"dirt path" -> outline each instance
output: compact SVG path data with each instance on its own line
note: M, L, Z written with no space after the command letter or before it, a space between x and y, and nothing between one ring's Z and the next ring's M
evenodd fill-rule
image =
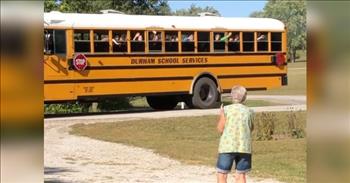
M187 165L171 159L155 154L150 150L113 143L95 140L85 137L80 137L69 134L70 126L77 123L115 122L119 122L133 119L150 118L158 118L184 116L198 116L212 114L217 114L218 109L210 109L208 110L185 110L154 112L90 116L66 118L57 118L45 119L44 161L45 171L45 181L50 182L151 182L172 182L197 183L216 182L214 163L213 161L213 167ZM263 111L300 110L305 110L306 106L302 105L296 105L292 106L282 106L260 107L254 108L256 112ZM260 179L248 177L248 182L272 183L277 181L270 179ZM228 181L233 182L231 175Z

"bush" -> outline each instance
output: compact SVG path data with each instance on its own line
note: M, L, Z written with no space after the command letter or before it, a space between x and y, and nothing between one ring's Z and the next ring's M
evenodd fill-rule
M295 138L304 138L305 136L305 131L303 126L302 123L300 123L301 120L298 114L300 113L293 112L289 112L287 115L288 129L288 133L290 137Z
M124 97L122 98L116 98L103 100L98 102L97 104L97 108L96 109L96 105L92 105L92 102L85 102L81 103L77 102L73 103L71 102L55 104L45 104L44 107L44 114L65 114L78 113L95 112L99 112L104 111L104 112L116 110L127 109L131 107L129 98Z
M275 127L276 115L273 113L268 113L262 112L264 113L258 113L255 115L255 119L253 120L254 125L253 138L256 140L270 140L272 139L275 132Z
M45 104L44 107L44 114L62 114L77 113L88 112L90 103L81 103L75 102L77 103L66 102L68 103L50 104Z

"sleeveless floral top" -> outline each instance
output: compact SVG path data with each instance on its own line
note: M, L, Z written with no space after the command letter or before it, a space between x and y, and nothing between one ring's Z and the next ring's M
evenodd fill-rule
M219 153L229 153L233 152L244 153L251 153L251 133L252 125L253 111L246 106L242 104L233 104L224 107L224 112L226 121L225 125L224 130L221 136L219 146Z

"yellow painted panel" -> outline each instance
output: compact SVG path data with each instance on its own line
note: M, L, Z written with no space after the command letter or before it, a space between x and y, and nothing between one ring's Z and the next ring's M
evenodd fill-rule
M48 79L48 77L58 78L67 77L69 74L67 69L68 67L68 63L66 59L62 57L55 55L44 55L44 79Z
M281 77L252 77L250 78L233 78L221 79L219 82L221 86L221 89L230 89L235 85L241 85L247 88L265 88L269 89L279 87L281 86Z
M94 83L85 83L77 84L75 89L78 96L91 95L101 95L124 94L132 94L149 93L172 92L181 92L188 91L191 84L192 80L173 80L171 81L151 81L129 82L116 82Z
M45 101L56 100L74 100L76 99L74 91L74 84L45 84L44 87L44 99Z

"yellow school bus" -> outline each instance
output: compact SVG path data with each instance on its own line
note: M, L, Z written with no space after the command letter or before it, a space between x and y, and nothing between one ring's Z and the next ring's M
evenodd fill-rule
M185 102L190 108L211 108L218 105L222 93L229 92L233 85L242 85L249 90L263 90L280 87L287 84L286 41L286 29L283 23L278 20L267 18L233 18L209 16L188 17L167 16L130 15L118 13L86 14L51 12L44 14L44 97L45 103L69 101L99 100L107 97L124 96L146 96L150 106L155 109L172 109L181 101Z

